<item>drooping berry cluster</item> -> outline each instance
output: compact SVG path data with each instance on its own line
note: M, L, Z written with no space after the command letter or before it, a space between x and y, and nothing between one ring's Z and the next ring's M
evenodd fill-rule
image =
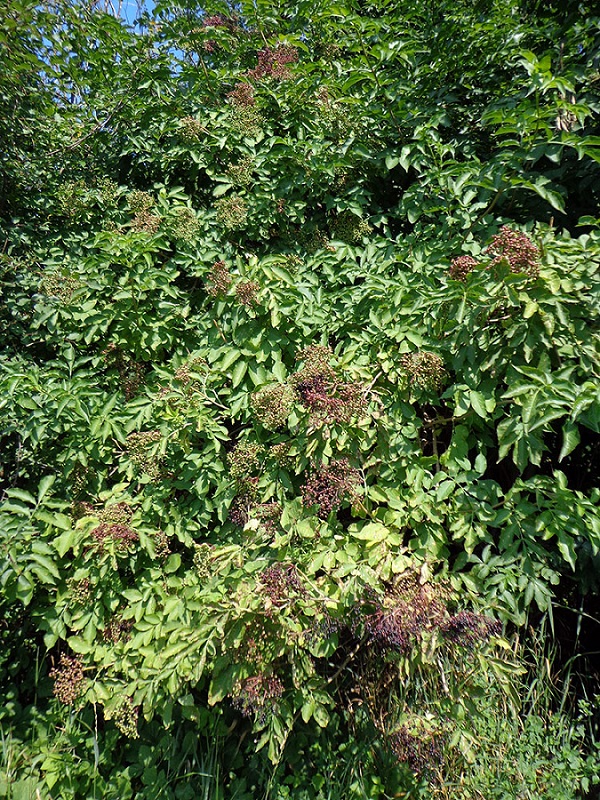
M125 395L126 400L132 399L136 394L143 382L145 377L145 365L126 354L114 343L110 343L105 349L102 354L106 360L107 367L116 369L119 375L122 389Z
M361 476L357 469L352 467L346 458L331 461L328 465L321 464L310 476L302 488L301 493L303 505L308 508L317 506L317 514L322 519L326 519L331 512L339 508L344 501L354 502L358 495L358 491L361 484Z
M410 385L425 390L430 390L439 391L446 379L447 375L442 358L436 354L425 351L419 351L412 353L403 355L400 360L401 365L408 377Z
M242 281L235 286L235 294L238 301L242 306L251 307L258 303L258 293L260 290L260 286L256 281L250 280Z
M350 244L357 244L372 231L372 226L368 223L350 211L344 211L337 215L331 223L332 237Z
M457 257L452 260L449 272L451 278L464 282L468 274L474 270L478 263L472 256L466 255Z
M486 642L492 637L499 637L502 629L500 623L483 615L463 610L452 616L441 627L442 632L446 638L454 643L472 650L478 644Z
M128 435L126 439L126 449L130 459L140 472L146 474L153 480L159 477L160 473L160 458L156 452L156 444L161 440L162 436L158 430L143 432L134 432Z
M139 541L139 537L138 533L127 525L115 523L114 524L102 523L94 529L91 534L94 541L104 548L107 543L113 542L117 549L122 550L127 549L129 545Z
M40 282L40 292L47 297L59 300L61 304L66 305L70 303L75 292L83 286L82 282L74 276L61 272L53 271L44 273Z
M277 562L264 570L260 575L260 589L261 593L268 597L271 604L276 607L280 607L286 604L292 596L304 595L306 591L298 573L297 568L292 564L286 564Z
M180 121L180 137L186 142L190 143L198 141L203 133L207 132L202 124L195 118L191 116L185 116Z
M117 706L112 712L110 716L118 730L126 737L130 739L135 739L139 737L137 725L139 713L139 708L135 706L132 699L128 697L123 697Z
M277 708L278 701L283 695L284 687L281 681L277 676L260 674L245 679L237 684L232 695L232 705L247 717L254 715L259 723L264 723L267 719Z
M239 82L234 89L227 94L227 98L232 105L243 108L254 106L256 102L254 95L254 90L250 83Z
M276 430L285 425L292 410L295 397L293 389L286 384L273 384L262 388L251 395L251 407L256 417L263 426L270 430Z
M83 666L81 659L76 656L69 656L64 653L60 655L59 665L54 667L50 671L50 676L54 681L53 693L61 702L67 705L72 705L82 696L85 686L85 680Z
M215 202L216 218L217 222L229 230L233 230L241 228L247 223L248 207L246 202L242 197L236 196L221 198Z
M492 265L505 261L513 273L524 273L531 278L536 278L539 273L540 253L539 249L525 233L514 230L507 226L503 226L498 234L493 237L491 243L487 249L491 254L495 255Z
M233 279L224 261L215 261L207 277L206 290L210 296L215 297L226 294L233 280Z
M388 736L388 742L391 749L399 761L406 764L416 775L432 777L439 769L443 761L444 746L446 739L445 735L416 717L410 724L405 724Z
M299 353L296 359L304 361L304 366L291 376L290 381L300 402L310 411L312 424L349 423L353 418L358 417L365 412L367 404L363 387L359 383L341 381L330 364L331 352L327 347L313 344Z
M184 242L190 242L194 240L198 233L201 227L200 222L191 208L178 208L175 212L170 224L170 232L174 238Z
M160 216L153 214L148 211L140 211L135 214L131 222L131 229L136 232L144 232L153 235L158 232L162 221Z
M397 585L393 593L387 596L374 612L365 616L364 625L370 641L380 649L397 651L406 654L421 639L424 633L443 626L447 619L447 609L442 589L427 583L421 585L416 575L409 573Z
M253 159L249 157L244 157L236 163L232 163L227 167L226 174L232 184L243 186L248 185L252 179L252 174L254 167L254 163Z
M266 47L258 52L258 62L255 68L247 72L248 77L255 80L267 78L271 78L279 80L285 80L291 78L290 64L297 62L298 58L298 50L293 46L281 44L276 48Z

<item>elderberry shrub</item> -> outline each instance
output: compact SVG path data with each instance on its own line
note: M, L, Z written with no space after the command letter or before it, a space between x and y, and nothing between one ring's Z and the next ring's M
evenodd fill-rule
M94 529L91 534L94 541L104 548L108 542L112 542L120 550L126 550L130 544L136 543L139 539L139 534L127 525L119 524L102 523Z
M413 353L403 355L400 360L401 365L408 378L409 385L418 389L439 391L445 382L447 375L442 358L434 353L423 351L418 351Z
M491 638L500 636L502 624L483 615L463 610L454 615L441 626L441 631L448 640L466 648L473 649L475 645L487 641Z
M374 612L364 616L364 626L371 642L381 649L398 651L407 654L420 639L425 632L441 627L447 619L447 608L442 587L430 584L420 584L417 576L409 573L400 580L394 592L385 596Z
M276 48L272 48L268 46L258 52L258 63L256 67L247 72L248 77L255 80L270 78L277 80L285 80L291 78L290 64L295 63L298 59L298 50L293 46L281 44Z

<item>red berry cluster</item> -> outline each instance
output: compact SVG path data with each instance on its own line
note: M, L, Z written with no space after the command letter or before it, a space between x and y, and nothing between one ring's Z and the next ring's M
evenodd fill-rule
M467 276L479 263L471 256L466 255L464 256L460 256L452 260L449 272L451 278L461 281L465 281Z
M274 49L268 46L258 52L258 63L255 68L247 72L248 77L252 79L259 80L265 78L272 78L280 80L284 80L291 77L291 73L288 65L294 63L298 60L298 52L295 47L288 45L280 45Z
M322 519L326 519L330 512L340 507L344 501L353 502L358 495L358 490L361 483L361 476L357 469L351 467L346 458L331 461L328 465L323 464L318 467L308 479L302 489L302 502L305 507L317 506L318 516Z
M487 250L495 256L492 265L505 261L513 273L524 273L534 279L539 273L540 252L538 247L532 242L526 234L512 229L507 226L503 226L498 234L494 236Z
M284 688L280 679L272 675L259 674L245 679L237 684L232 700L232 705L247 717L256 715L258 723L264 723L270 714L276 709L278 700L283 694Z

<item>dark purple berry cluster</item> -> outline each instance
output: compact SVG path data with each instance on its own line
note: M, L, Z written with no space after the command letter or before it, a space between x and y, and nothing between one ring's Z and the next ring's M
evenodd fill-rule
M352 467L347 459L343 458L319 466L308 479L302 488L302 503L307 508L317 506L318 517L325 520L332 511L339 508L344 501L353 502L358 495L358 491L361 483L361 476L357 469Z
M283 694L284 688L282 682L277 676L260 674L239 682L235 688L232 698L232 705L247 717L255 715L259 723L264 723L270 715L276 710L278 701Z
M139 537L138 533L127 525L117 524L102 523L94 529L91 534L94 541L103 547L109 542L113 542L117 548L123 550L127 549L129 545L139 541Z
M392 650L407 654L426 632L439 627L445 622L447 615L446 605L438 587L430 584L420 584L417 576L410 573L403 578L393 593L389 594L374 612L366 616L364 620L365 629L371 641L383 650Z
M264 570L260 575L260 590L265 596L269 598L271 604L276 607L280 607L286 604L292 596L304 595L306 592L296 567L292 564L286 564L277 562Z
M348 423L365 412L367 404L364 390L361 384L354 382L346 382L338 378L330 362L331 352L327 347L320 345L313 345L299 352L296 359L304 362L303 366L291 376L290 382L300 402L310 411L312 424Z
M486 642L492 637L499 637L502 630L500 623L483 615L463 610L452 616L441 627L441 631L449 641L472 650L478 644Z
M406 724L402 726L388 737L389 746L399 761L406 764L416 775L432 775L436 773L442 764L445 741L446 737L418 721L410 725Z

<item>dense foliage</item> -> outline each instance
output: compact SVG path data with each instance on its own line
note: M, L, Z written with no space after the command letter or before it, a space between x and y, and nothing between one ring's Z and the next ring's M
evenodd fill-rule
M0 490L0 685L0 796L56 798L326 797L572 798L590 796L599 774L597 686L583 640L598 608L600 391L598 316L600 280L600 22L590 3L521 0L406 2L159 2L130 29L119 18L76 0L14 0L0 9L0 236ZM557 695L541 635L522 646L526 627L546 630L571 678ZM578 711L564 713L577 688Z

